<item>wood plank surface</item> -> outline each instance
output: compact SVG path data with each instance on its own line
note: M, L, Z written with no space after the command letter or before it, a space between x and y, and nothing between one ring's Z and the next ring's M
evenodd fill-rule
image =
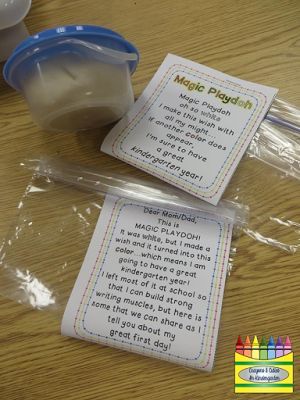
M61 336L59 314L34 310L0 296L0 399L7 400L95 400L156 399L163 400L234 399L240 397L234 393L234 348L237 335L291 335L296 361L300 354L300 211L300 181L286 179L271 168L246 157L239 167L225 195L250 204L252 212L252 228L290 244L294 245L294 254L262 244L243 234L234 242L237 252L233 260L233 268L226 284L214 371L210 374L197 372L164 362ZM47 1L33 0L32 8L25 21L32 34L47 28L69 24L97 24L118 31L138 47L141 57L140 64L133 78L135 97L139 96L167 54L173 53L241 78L279 88L279 97L300 107L300 2L296 0L230 0L185 0L100 0ZM17 204L32 174L19 165L26 159L33 159L45 154L99 168L107 168L133 176L146 177L144 173L100 152L99 147L109 128L74 134L55 134L43 131L32 122L25 100L5 83L1 76L0 81L0 240L4 238L15 218ZM298 399L300 395L300 366L297 360L295 365L295 393L290 395L278 394L251 394L239 395L245 399ZM59 248L49 246L50 253L63 257L64 251L78 261L81 255L74 240L74 247L66 248L63 240ZM59 218L63 219L65 215L39 214L47 225ZM58 211L63 209L63 197L53 196ZM50 267L41 255L40 265ZM30 242L26 254L30 257ZM0 294L4 284L0 281Z

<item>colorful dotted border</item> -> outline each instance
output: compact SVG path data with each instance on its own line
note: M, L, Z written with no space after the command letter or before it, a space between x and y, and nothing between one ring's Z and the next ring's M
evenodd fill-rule
M122 210L126 206L135 206L144 207L139 204L129 203L125 204L125 200L117 200L114 205L110 219L106 229L105 235L83 295L77 311L74 323L74 330L78 336L86 340L91 340L95 342L106 344L107 341L111 346L111 340L119 343L114 347L124 348L128 351L128 345L131 347L143 347L144 351L139 349L138 353L144 353L149 356L149 352L161 353L165 357L159 357L155 355L156 358L168 359L168 357L186 360L192 359L185 358L157 350L152 349L136 344L119 340L88 331L84 324L85 318L89 305L90 300L95 289L98 280L101 274L110 243L112 239L116 225ZM201 344L201 349L199 355L192 360L198 360L202 353L204 361L208 361L202 366L200 362L196 368L204 368L209 364L213 351L213 341L215 333L215 329L218 318L218 304L220 300L222 284L213 285L213 280L223 279L223 275L226 270L226 262L228 250L228 242L231 236L229 225L225 223L223 231L221 225L218 221L212 219L201 217L197 217L216 222L220 227L220 232L214 270L212 277L211 291L208 303L207 313L205 323L205 330L208 325L208 332L212 330L211 334L203 332L203 338ZM214 309L209 310L209 306L217 297ZM217 269L218 264L220 266L220 259L223 253L223 258L221 262L221 268ZM211 338L210 344L207 343L210 336ZM206 345L203 352L204 341ZM223 240L226 234L226 241ZM218 273L215 275L216 269Z
M148 172L193 194L205 198L213 198L220 190L222 184L230 172L234 162L240 156L240 153L245 151L244 146L247 141L252 134L251 129L257 122L261 115L267 100L266 96L262 93L251 89L237 90L235 85L229 82L217 78L181 64L173 64L166 72L148 100L135 116L127 124L116 137L112 145L112 153L117 157L131 164ZM192 71L196 71L197 75L188 71L188 73L200 79L213 83L212 79L221 83L217 83L220 87L227 88L238 93L243 93L253 98L258 102L257 97L246 92L255 92L257 96L262 98L262 105L251 125L249 121L254 114L255 108L246 124L243 131L248 129L249 133L242 139L236 142L224 163L220 168L219 173L215 179L216 185L209 192L198 190L201 188L208 188L213 185L205 187L201 186L189 181L183 177L179 177L173 173L165 170L161 167L157 165L151 165L147 160L141 159L125 151L122 147L126 139L133 129L139 124L146 114L157 100L159 96L174 74L180 72L186 72L179 69L179 67ZM175 67L178 69L172 72L170 71ZM139 160L135 163L132 158ZM202 78L203 75L211 79ZM196 191L192 186L197 186ZM229 160L227 168L225 164ZM156 99L152 100L156 94ZM222 84L226 82L227 86ZM213 195L208 194L213 192ZM163 172L156 172L160 170ZM240 138L242 137L242 131ZM233 88L229 86L234 86Z

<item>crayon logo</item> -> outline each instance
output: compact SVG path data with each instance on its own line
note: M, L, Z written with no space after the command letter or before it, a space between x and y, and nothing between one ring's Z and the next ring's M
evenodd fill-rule
M262 336L260 343L255 335L251 344L249 336L247 336L244 343L239 335L236 345L235 354L235 393L293 393L293 356L291 339L287 336L284 343L279 335L276 343L271 335L268 341Z

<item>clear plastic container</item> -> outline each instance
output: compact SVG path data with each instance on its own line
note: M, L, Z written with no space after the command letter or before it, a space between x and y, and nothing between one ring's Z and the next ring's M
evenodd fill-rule
M138 60L138 52L131 44L114 32L99 27L83 26L71 26L43 32L28 39L17 48L6 64L4 70L4 76L8 83L16 89L22 92L27 101L34 120L45 130L58 131L74 131L99 127L115 121L122 117L134 102L134 97L131 82L131 73L135 70Z
M22 41L29 36L29 34L23 20L29 11L31 6L31 0L0 0L0 62L6 60L10 55L14 48Z

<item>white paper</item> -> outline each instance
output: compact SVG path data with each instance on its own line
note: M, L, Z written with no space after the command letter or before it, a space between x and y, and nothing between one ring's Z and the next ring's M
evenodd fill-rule
M128 114L113 128L104 141L101 150L164 180L204 200L216 205L220 199L246 149L268 110L277 91L276 89L244 81L188 60L170 54L166 58L147 87Z
M124 199L107 196L86 256L66 308L62 323L62 334L119 348L195 368L206 370L212 369L216 345L231 239L232 226L220 218L201 212L190 214L161 209Z

